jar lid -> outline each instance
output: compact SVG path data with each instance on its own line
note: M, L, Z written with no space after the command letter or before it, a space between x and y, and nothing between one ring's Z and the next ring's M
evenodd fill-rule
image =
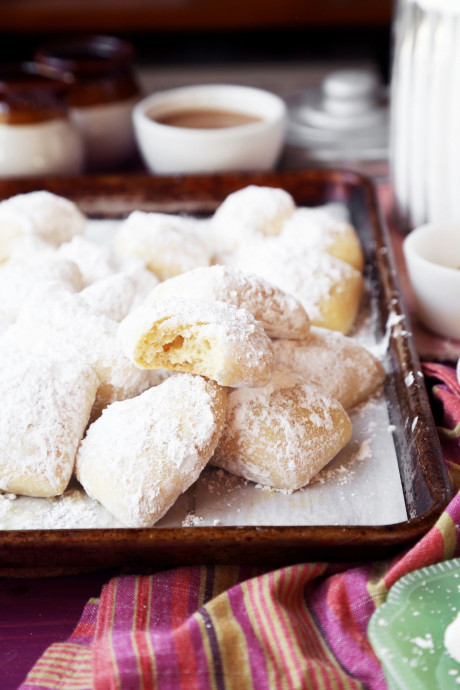
M0 65L0 123L16 125L39 123L48 120L66 117L68 108L68 93L73 81L73 77L65 73L57 74L44 67L31 62L19 62Z
M0 95L7 95L17 93L27 93L33 91L53 93L57 95L66 93L73 81L72 75L64 72L57 74L45 66L39 65L33 62L13 62L0 65Z
M126 41L112 36L91 35L66 38L50 42L39 47L35 54L35 60L39 63L60 72L68 72L78 77L91 79L129 69L134 58L134 50L131 44Z

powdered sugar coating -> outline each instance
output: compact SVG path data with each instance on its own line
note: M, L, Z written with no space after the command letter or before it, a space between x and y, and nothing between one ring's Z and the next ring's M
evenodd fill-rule
M6 310L1 305L0 308L0 338L7 331L12 324L13 322Z
M76 471L79 480L89 495L98 500L123 524L134 527L147 527L154 524L189 486L194 483L212 455L223 428L225 417L226 391L213 382L188 374L176 374L158 386L131 400L110 405L96 422L90 426L78 452Z
M446 628L444 635L444 645L448 653L456 662L460 664L460 612L458 612L456 616Z
M308 249L285 243L279 238L270 238L256 243L242 245L234 257L233 265L241 270L259 275L288 293L293 294L302 304L314 325L320 326L348 333L357 315L363 288L363 281L361 273L348 264L320 250Z
M384 381L385 372L379 360L371 353L355 341L338 332L312 326L309 334L304 340L282 339L273 342L277 362L283 365L312 382L318 385L341 403L347 410L369 397Z
M117 233L115 240L115 246L117 253L121 256L137 256L143 259L148 267L161 280L171 277L200 266L206 266L210 264L210 250L195 229L195 224L192 219L160 213L150 213L135 211L128 216Z
M174 296L193 299L222 301L248 310L261 325L270 337L280 337L302 338L306 336L310 327L310 322L307 314L296 298L260 277L253 274L247 274L227 266L216 265L211 267L202 267L160 283L151 293L146 301L148 302Z
M234 251L242 241L250 240L251 238L278 235L284 223L293 213L295 209L295 203L291 195L286 191L279 188L250 185L227 196L215 213L211 221L211 236L217 254Z
M12 209L5 208L3 201L0 205L0 262L8 260L11 255L15 245L24 237L31 236L33 232L32 222L27 218L22 218Z
M0 261L4 260L21 259L29 257L37 253L45 251L52 251L55 249L50 244L36 235L26 234L18 236L8 247L8 252L5 251L4 255L2 257L2 250L6 247L1 245L2 229L2 221L0 218Z
M135 294L131 306L131 310L143 303L152 290L159 282L154 273L147 268L144 261L140 257L131 256L129 257L118 257L118 269L120 273L129 277L133 283L135 288Z
M88 307L92 311L97 314L103 315L117 322L121 321L129 312L135 296L136 290L134 282L128 275L121 273L115 273L104 278L90 285L81 291L80 296L82 300Z
M252 481L284 491L293 491L304 486L344 447L351 437L351 423L343 407L323 390L283 367L278 366L270 382L263 388L243 388L229 391L227 405L227 422L211 463Z
M99 385L92 417L114 400L123 400L139 394L163 378L159 374L139 370L124 355L118 346L116 338L118 323L92 310L85 301L81 293L71 293L53 286L31 296L22 308L15 325L8 330L4 337L18 346L44 354L55 351L66 355L70 359L75 356L82 358L94 369L99 379Z
M158 367L172 370L187 371L205 376L225 386L265 385L272 373L274 360L272 344L265 332L248 311L222 302L210 302L172 297L143 305L135 310L124 319L119 328L119 341L126 356L139 367L154 369Z
M83 233L87 219L74 203L67 199L44 190L41 190L14 196L0 203L0 260L9 256L15 240L24 235L34 235L51 244L56 246L71 239L75 235Z
M109 246L98 244L90 240L83 236L75 236L72 240L61 245L57 251L59 255L75 262L79 268L81 274L84 287L112 275L117 269L117 258L115 254Z
M45 356L14 349L2 348L0 371L0 405L2 412L0 418L0 488L11 492L34 496L52 496L60 494L64 491L72 474L76 452L86 426L95 397L98 384L97 376L87 364L77 357L71 360L57 359L50 353Z
M79 291L82 286L81 276L78 268L75 263L60 257L52 250L45 250L20 259L11 259L0 267L0 303L5 314L9 318L10 322L14 322L23 304L33 292L50 283L55 283L72 291Z
M111 246L96 242L84 236L76 236L70 242L62 244L56 252L60 255L75 262L79 268L82 278L83 287L87 287L102 280L107 279L114 275L122 274L128 277L134 286L135 294L130 305L136 305L145 299L145 298L158 282L156 276L146 267L145 263L140 257L134 256L122 257L118 256Z
M354 228L348 223L338 218L324 208L297 208L290 218L284 223L280 236L282 240L307 249L315 248L324 250L339 259L348 263L361 272L364 266L364 259L360 241Z

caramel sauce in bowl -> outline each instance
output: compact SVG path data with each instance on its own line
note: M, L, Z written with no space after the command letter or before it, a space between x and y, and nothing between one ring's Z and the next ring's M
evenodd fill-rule
M153 114L152 119L161 124L177 127L181 127L195 129L218 129L239 126L262 121L261 117L248 114L214 108L191 108L185 110L175 111L161 115L156 118Z
M286 115L286 107L283 100L274 94L260 89L243 86L220 84L210 84L178 88L153 94L139 102L133 111L133 120L137 144L147 167L151 172L163 174L256 170L270 170L276 165L283 146Z

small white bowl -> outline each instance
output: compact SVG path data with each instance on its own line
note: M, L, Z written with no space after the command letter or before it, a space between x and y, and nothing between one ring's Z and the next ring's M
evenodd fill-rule
M147 166L152 172L161 174L178 173L204 173L226 171L255 170L264 171L272 169L280 156L284 140L286 109L284 101L272 93L256 88L233 85L217 84L184 87L156 93L140 101L133 111L133 119L135 135L139 149ZM234 112L257 117L257 121L235 126L210 129L197 129L158 123L155 118L182 111L214 109Z
M460 340L460 221L444 223L433 223L422 226L411 232L404 241L403 250L416 304L418 317L423 324L435 333L455 339Z

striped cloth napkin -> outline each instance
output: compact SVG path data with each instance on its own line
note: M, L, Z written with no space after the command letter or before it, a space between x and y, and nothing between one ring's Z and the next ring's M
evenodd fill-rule
M435 525L418 544L391 560L352 566L322 563L301 564L271 572L255 571L246 567L212 566L178 568L151 575L119 576L104 586L100 598L89 601L73 634L67 642L54 644L45 652L28 675L20 690L273 690L309 689L314 690L365 689L384 690L386 686L383 673L366 635L369 618L386 597L389 588L403 575L415 569L452 558L460 552L456 529L460 529L460 492L455 497ZM426 363L423 369L431 396L448 469L453 481L460 487L460 388L453 367Z

